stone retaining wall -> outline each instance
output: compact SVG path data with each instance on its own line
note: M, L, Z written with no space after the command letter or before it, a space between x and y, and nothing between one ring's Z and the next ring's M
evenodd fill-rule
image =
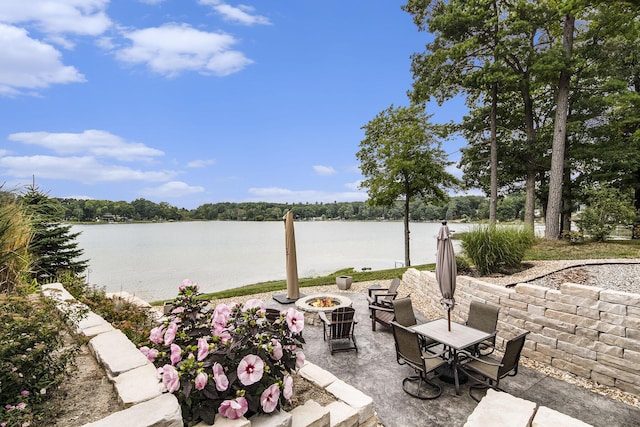
M570 283L562 283L559 290L523 283L511 288L507 288L464 276L458 276L455 295L456 305L451 314L453 320L463 323L467 319L470 302L475 300L500 306L496 346L502 349L505 341L524 331L529 331L523 352L526 357L627 392L640 394L640 295ZM403 281L413 285L422 298L435 309L440 309L440 291L433 272L408 269L403 276Z

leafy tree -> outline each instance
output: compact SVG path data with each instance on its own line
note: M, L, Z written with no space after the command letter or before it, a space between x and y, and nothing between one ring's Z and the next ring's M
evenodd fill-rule
M635 215L629 195L607 185L588 189L588 206L581 212L578 222L578 226L582 232L589 235L593 240L600 241L604 241L608 237L618 224L624 225L628 225L632 223Z
M86 270L88 261L78 259L83 253L75 239L81 233L71 233L71 225L62 225L59 221L65 210L58 200L50 198L34 185L27 187L26 193L21 197L20 203L25 212L31 219L34 232L29 251L32 261L32 277L40 283L55 279L60 273L69 272L76 274L80 274Z
M429 118L421 106L400 107L396 108L393 105L380 113L364 127L365 139L360 142L360 150L356 153L364 179L361 184L361 188L366 188L369 196L368 205L392 207L397 199L402 199L404 204L404 223L405 265L410 266L409 208L412 198L420 198L427 201L442 201L448 199L444 189L458 186L457 178L445 171L450 164L441 148L441 143L437 137L434 126L429 123Z

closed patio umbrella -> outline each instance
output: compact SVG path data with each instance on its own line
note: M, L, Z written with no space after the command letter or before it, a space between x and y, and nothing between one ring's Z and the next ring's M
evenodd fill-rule
M450 313L455 304L454 294L456 287L456 281L457 269L455 255L451 239L451 235L448 227L446 221L443 221L442 226L439 231L437 238L436 269L435 274L442 296L441 302L447 311L448 319L448 330L451 331L451 317Z
M298 276L296 250L293 217L293 213L289 210L284 217L285 223L286 262L287 292L287 297L292 300L296 300L300 297Z

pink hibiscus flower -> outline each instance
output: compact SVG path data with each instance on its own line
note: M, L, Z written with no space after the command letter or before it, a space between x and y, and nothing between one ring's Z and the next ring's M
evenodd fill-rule
M154 328L150 331L150 341L156 344L160 344L163 340L164 334L164 328L163 326L159 326Z
M166 332L165 330L164 339L164 343L165 345L169 345L172 343L175 338L177 332L178 326L176 322L171 322L168 326Z
M206 337L202 337L198 339L197 346L197 361L201 361L208 355L209 351L209 346Z
M204 389L207 384L208 380L208 375L204 372L199 372L195 379L195 386L196 390L200 390Z
M214 381L216 385L216 389L221 392L227 390L229 383L228 379L225 374L222 365L216 362L213 366Z
M248 409L248 403L244 397L240 397L234 400L226 400L222 402L218 410L219 413L223 416L230 419L238 419L246 413Z
M170 360L172 365L176 365L182 358L182 349L177 344L173 343L170 346Z
M276 360L276 361L281 359L283 355L283 349L281 344L279 340L278 340L274 338L271 341L272 351L270 355L272 359Z
M226 328L231 311L230 307L222 303L218 304L214 310L212 317L212 329L217 336L219 334Z
M266 307L263 301L259 299L251 299L247 300L243 306L242 311L246 311L253 308L259 308L258 313L262 313L266 312Z
M174 366L166 364L168 365L164 365L162 375L162 380L163 384L167 389L170 394L178 390L180 386L180 381L178 373Z
M289 329L294 333L298 333L302 331L304 327L304 315L298 311L293 308L289 308L286 315L286 319Z
M263 374L264 366L264 362L256 355L249 354L242 359L239 364L237 368L237 373L238 377L243 385L248 386L257 382L262 378Z
M298 351L296 354L296 368L299 369L303 367L305 363L305 356L303 352L302 351Z
M266 389L265 389L261 395L260 399L261 405L265 413L270 413L274 411L277 406L280 394L280 389L278 384L273 384Z
M283 395L285 399L290 400L292 396L293 392L293 379L290 375L286 375L283 380Z

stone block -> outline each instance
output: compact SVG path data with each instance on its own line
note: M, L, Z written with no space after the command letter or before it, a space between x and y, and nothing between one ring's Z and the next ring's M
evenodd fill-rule
M52 283L50 284L45 284L41 286L41 292L43 296L54 300L60 302L67 301L72 302L76 302L75 298L67 291L61 283Z
M123 373L118 376L114 379L114 383L120 402L126 407L134 405L154 398L162 394L162 387L157 375L157 371L155 367L151 362L145 365Z
M615 386L615 380L614 378L600 373L592 370L591 375L591 379L597 383L597 384L601 384L603 385L612 387Z
M620 347L634 351L640 351L640 341L606 333L601 333L599 339L602 342L614 346Z
M578 308L577 306L576 314L583 317L587 317L591 319L599 320L600 318L600 312L601 311L596 308L587 307L583 306L579 306Z
M578 309L577 305L564 303L563 302L548 300L547 298L545 305L546 308L554 310L571 314L576 314Z
M123 373L148 364L148 360L122 332L118 330L98 335L93 338L89 341L89 347L99 363L103 365L106 370L108 375L113 378Z
M618 304L626 305L635 307L640 308L640 294L626 292L614 290L602 290L600 294L600 300L608 302Z
M243 416L239 418L234 420L223 417L219 414L216 414L214 421L214 425L217 427L251 427L251 422ZM202 421L198 423L193 427L210 427L210 425Z
M623 380L616 379L615 386L623 391L636 395L640 395L640 384L636 383L630 383Z
M600 293L603 289L595 287L567 282L560 285L560 290L563 294L576 296L580 297L594 300L598 300Z
M640 385L640 366L637 362L623 358L615 357L605 354L600 354L598 357L598 362L605 365L619 369L627 373L629 377L625 379L630 382L636 382ZM626 348L624 351L627 352Z
M604 354L615 357L623 357L623 349L619 347L609 345L598 341L594 343L593 349L598 353ZM640 364L640 359L639 362Z
M608 323L600 321L594 325L594 329L602 333L601 338L603 334L616 335L614 336L624 337L626 334L626 329L619 325L615 325Z
M534 416L536 404L533 402L518 398L503 392L498 392L490 388L484 397L469 416L464 426L467 427L484 427L488 426L497 427L528 427Z
M297 407L290 411L292 418L291 427L330 427L330 411L313 400L308 400L305 404Z
M510 298L505 298L500 300L500 305L503 307L515 308L526 312L528 304L526 302L520 301Z
M540 299L544 299L549 288L547 287L525 283L520 283L515 286L516 293L519 293L529 295L536 297Z
M540 406L537 410L530 427L545 427L552 426L575 427L594 427L589 424L544 406Z
M359 424L359 419L358 412L353 408L345 403L340 401L335 401L326 406L330 414L330 427L357 427Z
M183 423L180 406L176 397L172 394L166 393L151 400L139 404L113 414L98 421L86 424L82 427L155 427L159 426L166 427L183 427Z
M374 404L372 398L366 395L359 390L341 380L336 380L327 387L326 390L337 398L349 405L357 411L359 415L359 422L366 420L375 415Z
M545 336L540 334L535 333L531 333L527 336L527 340L533 341L539 344L544 344L550 347L551 348L556 348L557 346L557 339ZM569 334L564 334L567 335Z
M579 356L586 359L596 360L597 354L594 350L591 350L587 348L567 342L563 341L558 341L557 346L558 349L570 354Z
M293 422L293 415L285 411L275 411L270 414L257 414L250 418L248 426L253 427L291 427ZM218 417L217 415L214 421L216 427L218 427ZM235 425L229 427L236 427Z
M585 368L581 365L576 364L562 359L553 359L551 364L552 366L572 373L585 378L589 378L591 370Z
M540 316L544 316L545 314L546 308L542 306L532 305L534 304L529 304L527 310L530 313Z
M304 378L310 381L320 387L325 388L338 379L335 376L329 372L312 363L308 362L303 367L299 369L298 373Z
M86 337L91 338L97 335L104 333L113 331L115 328L109 323L106 322L103 324L87 328L79 332Z
M368 419L364 421L359 423L359 427L378 427L381 425L378 420L376 416L373 416Z
M599 337L599 332L595 330L588 328L581 327L577 327L575 333L578 336L582 336L587 338L593 341L597 341Z

